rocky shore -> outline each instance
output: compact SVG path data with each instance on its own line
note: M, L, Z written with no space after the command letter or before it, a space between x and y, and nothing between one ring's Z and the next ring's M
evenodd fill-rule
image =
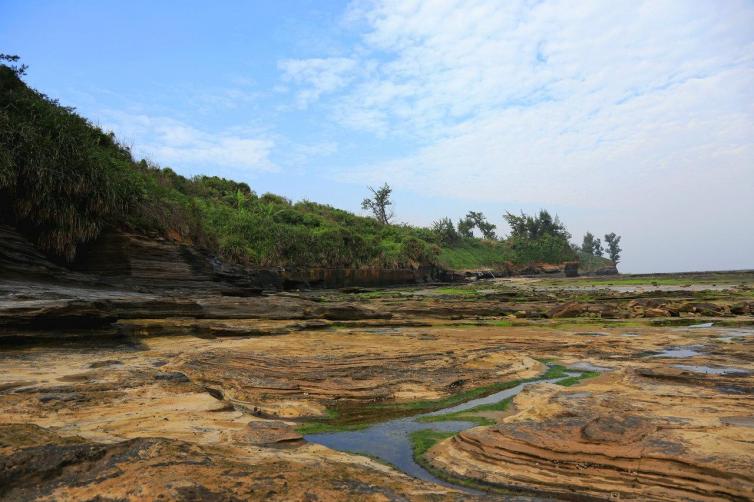
M274 292L205 279L146 286L55 266L30 252L4 255L4 273L0 278L0 500L420 500L521 499L751 500L754 496L754 360L753 273L690 277L654 284L651 278L638 285L616 279L493 279L455 285ZM304 440L305 430L346 430L448 406L546 373L554 364L597 372L569 387L545 383L531 384L508 405L483 412L484 421L434 445L421 458L447 485L418 480L374 458L330 449Z

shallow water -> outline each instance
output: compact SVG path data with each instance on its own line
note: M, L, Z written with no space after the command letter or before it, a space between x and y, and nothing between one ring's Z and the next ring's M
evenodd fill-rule
M696 356L701 354L697 347L689 348L691 347L676 347L674 348L670 348L652 356L653 357L676 358L688 358Z
M691 325L688 326L688 328L710 328L712 327L714 323L712 322L706 322L708 323L703 323Z
M745 375L749 373L749 371L741 368L725 367L715 367L700 365L684 365L680 364L678 365L674 365L673 367L697 373L710 374L716 375L737 374Z
M719 333L726 336L720 336L719 340L727 342L731 342L735 341L740 338L754 335L754 329L750 328L727 328L719 331L721 332Z
M610 371L612 368L594 365L588 362L578 362L568 366L568 369L580 371L588 371L603 372Z
M423 423L418 420L422 417L434 416L463 411L482 405L496 403L520 393L526 386L543 382L554 383L567 377L562 378L532 381L488 396L468 401L458 405L428 413L392 420L374 425L362 430L304 435L307 441L320 444L336 450L364 454L378 458L391 464L403 472L420 479L463 490L470 493L482 493L446 482L434 476L414 461L410 435L414 432L427 429L440 432L459 432L477 425L471 422L457 421ZM580 374L576 372L567 374L573 376Z

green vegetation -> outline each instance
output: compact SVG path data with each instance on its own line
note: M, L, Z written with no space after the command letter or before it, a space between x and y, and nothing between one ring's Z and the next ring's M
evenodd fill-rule
M585 371L580 374L576 376L569 377L557 382L557 385L568 387L572 386L584 380L589 378L593 378L599 376L600 372L594 371Z
M410 439L415 460L418 460L422 456L433 446L437 443L455 435L453 432L441 432L428 429L413 432L410 436Z
M609 257L611 261L615 264L619 263L620 259L620 253L622 252L622 248L619 245L622 236L619 236L614 233L609 233L604 236L607 244L607 252Z
M578 258L579 264L579 273L585 274L594 272L602 268L612 265L610 261L604 257L598 256L584 252L580 249L574 249L575 252ZM579 283L573 284L578 285Z
M605 234L604 238L607 248L603 248L601 240L595 237L591 232L588 232L584 235L580 250L584 254L596 257L602 257L605 252L607 252L611 263L617 265L620 260L620 254L622 250L619 245L621 237L614 233Z
M296 432L303 435L327 433L360 430L366 428L370 425L369 423L355 424L344 424L320 422L308 422L296 427Z
M581 251L584 253L599 257L603 255L604 250L601 243L600 239L595 237L591 232L588 232L584 235L581 247Z
M446 414L429 416L419 418L418 421L425 423L431 423L449 421L464 421L473 423L480 426L489 425L494 425L496 422L492 419L482 416L477 413L495 411L503 411L507 409L511 402L511 398L507 398L495 403L486 405L482 405L466 410Z
M476 289L462 286L458 286L456 287L439 287L432 290L433 295L460 296L474 296L480 293Z
M443 266L450 269L459 270L466 270L488 268L499 268L504 269L507 262L512 261L512 256L509 251L505 249L501 242L472 239L464 239L455 244L442 246L438 258L438 262Z
M389 224L394 217L394 213L389 208L392 204L390 197L392 189L386 182L383 186L376 190L372 187L368 187L373 196L363 199L361 206L363 209L371 211L375 219L380 223L384 225Z
M75 256L77 243L94 238L109 223L121 220L139 201L139 179L133 168L129 152L118 144L113 136L103 132L55 101L27 87L20 79L25 67L0 65L0 215L6 215L43 250L70 260ZM0 55L0 60L14 60L11 56Z
M465 477L453 476L442 470L438 469L433 466L426 460L425 455L427 451L439 442L454 436L456 434L429 430L414 431L410 436L414 461L421 466L427 471L438 478L457 485L484 491L505 494L511 493L502 487L494 485L483 483L473 479Z
M420 417L418 421L426 423L430 423L448 421L464 421L474 423L478 425L495 425L495 420L478 414L488 412L498 412L507 410L513 398L507 398L495 403L481 405L465 410L446 414ZM558 365L554 365L549 368L547 373L539 378L551 379L564 378L556 383L559 385L567 387L572 386L588 378L592 378L597 376L601 373L594 371L583 371L578 375L567 377L567 371L565 367ZM522 380L518 383L523 383L530 380Z
M379 410L396 416L413 414L423 412L429 412L450 407L514 387L519 384L529 380L512 380L514 381L499 382L477 387L439 399L388 403L379 403L367 407L374 410Z
M26 68L18 65L16 56L0 55L0 223L13 225L50 256L72 262L81 244L96 238L105 228L118 228L198 246L235 263L258 266L361 267L410 268L437 265L452 269L497 268L536 262L557 263L577 258L567 241L569 236L561 222L544 211L534 216L504 216L513 229L509 238L497 240L494 226L479 212L469 212L459 233L449 219L443 219L431 229L391 223L391 188L385 183L361 203L375 217L363 217L325 205L307 201L293 202L275 194L257 194L248 184L205 175L188 179L167 168L160 168L144 160L136 161L128 148L119 143L112 133L107 133L49 97L28 87L21 78ZM486 239L471 237L473 228L478 229Z

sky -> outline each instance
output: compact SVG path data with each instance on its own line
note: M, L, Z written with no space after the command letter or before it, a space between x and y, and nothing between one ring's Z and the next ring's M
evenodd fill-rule
M0 52L20 55L29 68L26 82L118 136L137 155L188 176L200 174L216 175L247 182L257 193L274 192L295 200L308 199L361 213L360 204L368 185L391 184L397 220L424 226L446 215L456 220L470 210L481 211L506 234L503 213L546 209L560 216L578 243L585 232L622 235L622 272L660 272L754 268L754 1L623 0L311 1L88 1L0 0Z

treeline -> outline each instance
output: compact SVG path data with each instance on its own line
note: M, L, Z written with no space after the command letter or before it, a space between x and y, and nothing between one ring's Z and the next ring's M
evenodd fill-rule
M602 257L606 253L611 261L617 265L620 260L620 253L623 251L619 244L622 237L613 233L605 234L604 236L606 247L603 247L600 239L594 236L591 232L588 232L584 235L581 247L579 249L583 252L592 256Z
M503 217L511 229L510 235L499 239L495 232L497 226L488 222L483 213L471 211L455 225L450 218L443 218L433 223L432 230L444 245L450 247L468 247L467 241L474 239L474 229L478 230L486 242L487 247L493 246L504 260L514 263L546 262L555 263L577 260L577 255L568 241L571 236L557 216L553 217L547 210L540 210L539 214L531 215L506 213Z

